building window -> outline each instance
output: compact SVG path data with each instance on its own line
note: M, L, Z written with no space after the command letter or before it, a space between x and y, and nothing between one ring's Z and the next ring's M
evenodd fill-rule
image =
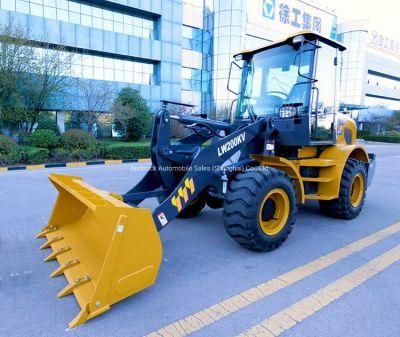
M133 84L152 85L158 85L157 64L153 63L141 62L123 59L113 58L83 53L77 53L58 51L60 54L60 59L65 60L64 62L67 62L63 75L70 77L117 82L121 82ZM44 53L47 49L39 48L35 48L35 54Z
M372 95L366 94L364 103L366 106L373 107L382 107L391 110L400 110L400 99L392 98L386 97L388 98L382 97L376 97Z
M90 55L86 54L72 53L71 62L71 71L70 76L90 79L112 81L148 85L158 84L155 72L155 64L126 60Z
M208 72L200 69L196 69L185 67L181 67L182 89L185 90L200 91L204 92L208 91L209 85L209 79Z
M369 71L368 72L367 83L373 85L393 90L400 90L400 78L396 80L396 79L389 78L385 76L381 76L377 74L374 74Z
M200 52L202 52L203 48L202 43L202 29L200 29L184 25L183 24L182 31L182 35L183 39L182 44L183 48L193 50Z
M0 8L3 9L47 18L99 29L127 34L149 39L156 39L155 21L151 19L135 16L131 14L116 11L105 8L68 0L0 0Z

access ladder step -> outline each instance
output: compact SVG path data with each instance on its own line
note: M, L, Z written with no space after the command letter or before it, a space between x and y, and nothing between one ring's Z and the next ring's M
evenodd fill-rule
M336 198L336 196L332 195L328 195L310 194L306 194L305 197L306 200L332 200Z
M323 183L327 183L332 181L333 179L329 177L302 177L303 182L308 182Z
M328 159L314 158L312 159L301 159L299 162L300 166L305 167L329 167L334 166L337 164L337 160L335 159Z

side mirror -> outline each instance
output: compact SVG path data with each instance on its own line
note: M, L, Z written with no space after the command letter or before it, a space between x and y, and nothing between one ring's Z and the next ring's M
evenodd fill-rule
M233 71L239 71L240 75L241 73L242 67L239 65L234 61L232 61L230 66L228 78L227 89L229 91L236 95L238 95L240 90L239 89L239 85L237 87L238 88L232 88L231 85L231 75ZM239 81L237 81L237 84L240 84L239 83ZM240 79L240 76L237 77Z

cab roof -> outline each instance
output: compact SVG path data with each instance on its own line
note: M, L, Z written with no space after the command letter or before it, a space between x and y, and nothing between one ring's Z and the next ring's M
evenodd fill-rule
M304 36L304 38L311 41L318 40L325 43L330 46L338 49L342 51L346 50L346 47L338 42L328 38L309 30L302 30L281 40L279 40L268 45L251 50L245 50L241 52L234 55L235 58L238 55L244 55L242 56L250 55L266 50L274 48L279 46L288 44L291 45L293 44L293 38L299 36Z

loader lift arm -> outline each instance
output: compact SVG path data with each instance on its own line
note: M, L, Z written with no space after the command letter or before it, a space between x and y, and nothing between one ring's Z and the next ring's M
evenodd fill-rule
M183 208L192 201L208 186L212 186L214 190L222 194L225 172L227 167L238 162L243 158L249 158L250 153L257 153L261 141L255 142L256 138L260 136L266 122L262 120L232 132L227 136L220 138L213 134L220 132L229 133L231 128L229 123L185 115L170 115L167 109L167 102L163 102L161 111L156 114L151 143L152 147L151 155L152 165L150 169L139 183L132 189L122 196L123 201L137 207L145 198L156 197L163 200L153 213L153 217L158 231L164 228L166 224L176 217ZM175 144L170 144L170 122L172 118L185 125L204 127L204 133L194 133L184 138ZM236 144L231 150L221 153L218 149L229 143ZM177 175L173 170L163 170L170 167L174 168L186 174ZM209 138L213 138L213 142L206 147L201 147ZM234 160L228 160L236 153Z

